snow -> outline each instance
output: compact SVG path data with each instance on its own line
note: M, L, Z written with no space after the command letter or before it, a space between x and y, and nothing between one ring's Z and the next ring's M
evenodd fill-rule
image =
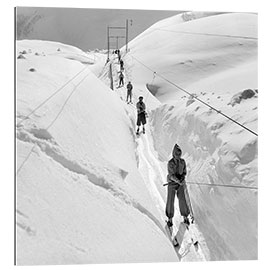
M141 84L151 84L152 93L164 104L150 111L150 123L155 150L158 154L161 161L167 162L170 157L173 145L177 142L183 149L184 157L187 161L189 168L188 178L190 182L244 185L257 188L257 137L201 103L196 98L200 99L256 133L257 129L257 94L248 99L244 99L233 107L230 103L235 97L247 89L251 89L256 93L258 85L257 80L257 15L251 14L234 13L210 16L186 22L179 21L176 15L174 24L171 20L167 27L163 21L161 27L157 23L153 28L167 31L149 31L142 34L139 40L133 40L130 46L132 55L136 63L132 70L140 80ZM206 240L211 256L211 260L257 259L257 192L251 189L246 190L226 188L213 188L190 185L189 190L195 213L199 227ZM155 80L145 73L146 66L157 74ZM164 78L174 84L169 84ZM187 91L190 95L180 89Z
M257 186L257 137L201 103L195 98L199 98L257 133L257 38L257 15L240 13L210 14L201 12L175 16L154 25L129 43L130 52L124 55L125 71L125 83L131 79L134 88L133 103L143 94L149 116L145 135L135 137L136 115L134 104L125 104L126 88L117 88L119 65L112 55L111 59L114 82L114 91L110 90L109 64L105 65L107 55L102 52L84 52L72 46L54 42L33 40L17 41L17 56L25 50L24 59L17 59L17 128L17 198L16 213L17 235L17 261L18 265L144 262L200 261L208 260L244 260L257 259L257 191L253 189L239 189L227 187L188 185L196 223L191 233L196 234L200 242L198 250L190 243L190 234L182 228L178 207L176 211L174 230L181 245L179 250L175 250L167 236L164 226L165 214L166 188L161 185L166 181L166 164L170 158L173 145L179 142L188 167L187 182L229 185L242 185L253 188ZM252 89L256 94L232 106L231 101L247 89ZM193 94L193 98L164 80L162 76Z

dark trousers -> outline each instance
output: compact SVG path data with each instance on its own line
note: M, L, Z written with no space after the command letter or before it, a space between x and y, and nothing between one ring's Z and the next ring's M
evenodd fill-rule
M173 183L168 185L167 194L166 212L166 216L171 219L174 215L174 208L175 194L177 195L179 203L179 207L181 215L182 216L186 217L188 216L190 212L187 202L185 193L187 192L186 186L179 185L175 183Z
M119 86L122 85L124 85L124 81L123 78L120 78L119 82Z
M127 94L127 98L126 100L127 102L129 98L130 102L132 101L132 91L129 91L128 89Z

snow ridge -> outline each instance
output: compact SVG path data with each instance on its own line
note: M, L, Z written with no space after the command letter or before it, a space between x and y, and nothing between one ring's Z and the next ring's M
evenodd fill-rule
M90 169L95 171L95 173L89 171L89 168L85 168L76 161L70 160L62 153L61 148L54 140L47 130L41 129L31 129L30 132L23 130L17 133L17 138L23 142L31 143L39 147L38 149L62 166L73 173L81 175L86 176L89 182L108 191L117 198L121 198L124 202L131 205L154 222L154 223L165 235L165 232L161 224L157 218L137 201L128 196L125 192L124 187L118 188L114 183L118 181L112 179L121 177L123 181L129 173L121 169L116 170L112 168L109 169L108 164L106 174L102 174L102 176L97 174L98 171L105 171L95 165ZM112 182L108 182L109 177ZM34 151L38 154L38 150Z

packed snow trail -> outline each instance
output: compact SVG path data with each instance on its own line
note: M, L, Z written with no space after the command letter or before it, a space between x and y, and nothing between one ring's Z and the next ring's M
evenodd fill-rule
M166 220L165 211L165 200L157 186L162 180L166 179L165 174L160 165L158 160L150 148L149 137L149 132L146 132L146 134L140 136L138 139L139 167L139 170L151 195L160 215L160 220ZM206 261L210 258L208 249L202 236L198 231L197 227L194 225L192 232L188 231L183 223L181 223L180 215L176 198L175 203L175 210L174 224L180 224L178 229L176 225L173 226L173 231L178 233L176 235L180 248L176 249L179 257L182 261ZM194 247L191 241L192 234L195 234L199 241L199 245L198 248Z
M148 189L159 214L159 220L164 222L164 233L166 234L165 222L166 218L165 213L166 190L162 185L166 178L166 173L162 168L152 149L149 138L151 136L148 130L148 125L146 125L146 134L142 134L137 138L138 147L137 147L139 159L139 171ZM180 224L178 229L176 225L173 226L173 231L177 238L180 247L175 249L179 260L184 261L205 261L210 260L209 250L201 233L197 229L196 225L192 226L192 230L187 230L185 225L181 221L177 199L175 201L175 210L174 224ZM130 104L129 108L131 121L136 121L136 105ZM117 89L118 95L125 102L124 93L126 89L125 85L119 89ZM126 79L125 82L126 83L132 71L127 65L125 65L124 74ZM118 79L115 78L117 74L117 65L114 60L112 67L114 71L114 84L116 84ZM195 247L192 242L191 238L195 236L198 241L199 239L199 246Z

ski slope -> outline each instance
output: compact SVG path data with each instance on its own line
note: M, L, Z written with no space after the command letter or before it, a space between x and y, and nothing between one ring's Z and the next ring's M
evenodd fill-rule
M160 74L228 114L257 132L257 42L246 39L240 42L234 38L185 34L185 39L174 31L198 33L200 29L208 29L208 34L256 37L256 15L238 13L209 15L192 13L164 20L130 42L130 52L123 55L125 67L125 85L130 79L134 87L132 104L126 104L126 87L117 88L119 66L114 55L106 66L106 55L101 52L85 52L65 44L43 41L17 41L17 54L25 57L17 60L17 79L16 138L17 158L16 185L17 194L16 203L17 263L23 265L154 262L229 260L244 260L257 259L257 189L234 189L214 186L215 184L257 187L257 138L230 122L162 79ZM188 168L187 181L213 186L188 185L195 216L195 225L190 233L183 228L178 209L174 219L174 231L181 246L178 250L173 247L165 231L165 214L166 188L161 185L166 181L166 166L175 142L181 146ZM140 95L144 96L148 114L146 134L136 137L136 116L135 103ZM192 232L200 240L197 251L190 241ZM112 67L114 90L110 90L109 63ZM255 94L247 98L243 93L248 88ZM237 22L237 28L230 27Z
M130 42L130 52L126 57L126 63L132 67L132 76L140 89L145 89L149 111L149 121L154 149L160 161L166 163L169 159L175 142L181 146L188 165L188 176L190 196L200 229L206 239L212 260L243 259L257 258L258 200L257 194L258 180L257 135L258 125L257 39L257 14L237 13L217 14L201 17L201 13L188 13L191 20L183 21L183 14L155 24L135 39ZM245 189L229 187L238 185L247 187ZM159 106L153 101L153 97L161 102ZM148 98L148 90L153 94ZM216 112L221 111L224 115Z
M119 97L102 83L91 71L89 65L81 62L81 58L77 59L77 52L72 58L66 59L67 54L72 55L73 49L62 45L60 53L57 50L60 44L55 44L55 55L36 55L39 50L40 42L30 41L32 53L27 50L24 59L18 59L17 128L17 202L16 206L17 242L17 264L22 265L29 265L103 263L170 261L178 260L162 229L161 221L157 219L150 195L137 169L136 147L132 124ZM22 51L26 46L22 40L18 45L18 51ZM53 44L44 42L44 49L49 47ZM124 252L119 252L124 246ZM161 247L154 252L157 246ZM29 71L34 68L34 72Z

